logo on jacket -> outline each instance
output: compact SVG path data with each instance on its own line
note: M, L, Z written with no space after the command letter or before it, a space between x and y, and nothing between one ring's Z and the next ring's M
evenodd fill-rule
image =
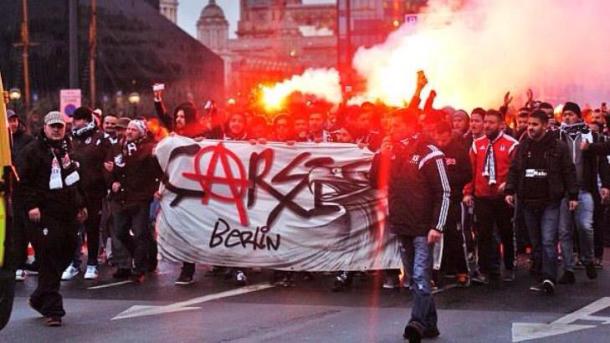
M454 165L458 164L457 163L456 159L454 158L445 158L445 162L447 166Z
M92 140L92 139L93 138L89 137L85 140L85 144L90 144Z
M413 164L417 164L419 163L420 155L413 155L410 162Z
M119 167L121 168L125 167L125 162L122 154L121 154L114 156L114 164Z
M506 146L505 145L501 145L499 150L503 152L504 151L506 151Z

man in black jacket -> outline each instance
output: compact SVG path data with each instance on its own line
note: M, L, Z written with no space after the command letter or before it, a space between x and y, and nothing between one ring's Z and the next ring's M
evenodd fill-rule
M541 252L541 256L534 256L534 261L541 261L542 269L542 281L529 289L535 291L543 291L550 295L554 293L557 276L557 251L560 205L566 193L569 197L569 210L574 211L578 204L578 193L575 168L571 160L567 146L562 142L556 140L551 133L547 132L549 118L543 111L536 110L529 117L527 135L518 147L510 168L505 189L505 202L514 207L516 194L523 208L524 217L529 233L534 252Z
M576 103L568 102L564 105L562 113L563 120L559 130L554 132L561 140L567 144L571 159L575 166L577 179L579 208L572 214L567 207L567 200L564 201L560 210L559 239L561 246L565 273L559 282L565 284L571 284L575 282L574 272L573 245L576 240L573 237L575 227L578 235L579 251L579 258L585 267L588 278L593 279L597 277L597 272L594 265L594 230L593 226L595 203L595 199L599 193L598 176L601 181L602 187L606 189L610 188L610 181L606 172L607 168L607 159L599 157L590 151L582 151L580 147L582 142L596 143L600 140L598 134L590 131L583 119L580 108Z
M431 245L441 241L450 203L450 188L441 151L416 133L417 113L411 109L396 111L392 118L390 137L384 138L380 151L374 158L370 174L372 187L388 187L388 196L389 212L388 221L392 232L398 235L404 250L405 267L409 275L414 297L414 302L411 319L405 328L403 336L410 341L417 342L423 337L435 337L440 334L437 328L437 314L432 296L431 277L433 255Z
M40 265L38 286L29 299L30 306L46 317L46 325L57 326L61 325L61 319L65 314L59 289L62 271L68 266L76 246L77 234L77 222L83 222L87 216L83 195L78 187L80 178L77 163L72 160L70 142L65 136L65 124L62 113L52 111L44 117L44 128L40 136L25 147L23 151L23 160L18 171L21 178L21 187L25 207L29 220L32 242L40 257Z
M152 154L154 143L148 138L147 133L146 123L140 120L131 120L125 134L125 141L113 148L111 174L108 179L111 186L111 207L113 214L114 224L113 239L117 239L126 247L134 261L135 267L131 275L136 283L142 282L145 274L149 269L149 251L153 236L148 224L150 203L158 188L161 170L157 160ZM128 276L131 272L124 266L119 268L115 274L117 278ZM130 229L133 233L133 239L130 235Z
M16 270L16 281L24 281L26 274L26 269L34 267L36 270L38 262L35 262L36 266L27 266L26 262L27 258L27 246L29 241L27 236L26 223L26 216L23 195L19 187L19 183L15 182L15 186L13 190L11 199L13 218L11 227L12 241L12 246L14 261L14 266ZM19 117L14 111L8 109L7 116L12 137L11 153L16 165L22 164L23 158L22 151L34 138L26 132L26 129Z
M112 145L107 136L97 126L93 116L93 111L87 107L79 107L73 112L72 132L73 158L78 161L81 172L81 188L85 194L88 216L87 220L84 224L83 232L86 236L88 256L87 261L87 266L84 277L87 280L97 279L99 275L98 266L98 257L100 238L100 227L102 202L107 193L104 175L104 168L103 164L109 152ZM80 245L76 251L75 257L72 264L63 273L62 280L71 280L79 273L81 265L80 257L81 253Z
M464 210L462 206L462 191L464 187L472 178L472 168L467 149L461 140L457 139L452 134L452 129L450 124L444 121L437 124L433 137L436 144L445 156L444 158L451 191L451 202L448 216L443 238L445 252L442 259L442 270L447 273L456 274L456 280L459 285L464 286L469 286L469 272L467 264L467 252L465 244L465 237L463 229L462 221Z

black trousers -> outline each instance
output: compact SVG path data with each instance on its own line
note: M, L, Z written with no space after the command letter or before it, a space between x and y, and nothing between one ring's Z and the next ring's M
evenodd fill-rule
M503 257L505 269L510 270L514 269L515 254L513 225L511 221L513 216L513 209L506 204L502 198L475 198L475 214L477 218L479 239L479 260L480 268L483 273L499 275L500 271L500 248L494 231L497 226L497 233L504 249Z
M40 257L38 283L36 290L31 294L30 299L31 305L44 316L65 316L65 311L63 305L62 297L59 291L60 287L61 275L71 262L77 243L77 225L75 221L67 221L63 218L61 219L50 217L42 213L42 218L40 223L36 223L28 222L28 229L34 248Z
M462 215L461 204L458 202L454 202L450 206L446 224L443 232L444 236L444 251L442 261L442 271L449 273L468 273L465 239L464 231L462 227Z
M27 215L23 203L20 199L13 199L12 206L12 215L10 227L11 244L10 246L12 259L10 260L12 269L24 269L27 259L27 250L28 244L31 240L29 236L28 223ZM36 265L39 260L39 256L36 256Z
M151 245L153 241L153 235L149 225L149 202L125 206L121 206L115 203L112 207L114 222L114 229L113 233L116 237L127 250L133 259L135 266L135 272L140 273L147 273L149 266L149 258L151 251ZM130 234L130 229L133 234L133 238Z

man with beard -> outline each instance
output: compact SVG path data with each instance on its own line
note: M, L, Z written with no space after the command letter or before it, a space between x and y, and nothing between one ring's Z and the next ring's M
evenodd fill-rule
M549 120L548 115L542 111L536 109L528 120L528 132L517 148L514 159L511 165L505 190L505 202L511 206L515 206L515 195L517 195L524 214L526 224L533 247L535 262L541 266L542 276L541 281L529 289L550 294L554 293L557 276L557 242L560 206L566 193L569 194L569 211L573 211L577 208L578 189L576 183L576 171L570 159L568 148L565 143L557 141L548 130Z
M478 220L480 268L482 273L481 281L486 284L490 279L497 282L500 278L500 256L494 229L496 226L503 246L505 271L504 280L511 282L514 278L514 264L515 258L513 229L511 221L513 213L512 209L504 202L503 195L506 178L518 142L501 130L503 119L502 114L495 110L488 110L484 118L484 136L474 141L470 154L473 172L473 180L465 186L463 202L469 207L474 206L475 214Z
M557 134L561 140L567 144L571 159L575 166L578 188L578 199L579 207L574 211L569 208L569 199L564 199L560 211L559 235L565 272L559 282L563 284L571 284L575 283L573 253L573 225L578 235L579 251L579 259L586 268L586 274L589 279L596 279L597 273L594 264L594 234L593 223L595 203L594 198L599 195L598 180L598 175L601 180L603 189L607 192L610 187L610 181L607 174L603 171L608 161L604 158L600 158L590 151L583 151L579 148L582 142L599 143L599 136L591 132L582 119L582 114L579 106L572 102L566 102L562 112L563 121Z
M433 254L431 245L441 241L448 213L450 200L450 188L441 151L416 132L417 120L417 112L409 109L394 112L389 136L384 139L379 153L376 154L371 167L370 178L373 187L384 187L387 182L389 213L388 221L392 232L399 236L403 248L405 267L410 278L414 299L411 317L404 330L403 337L411 342L418 342L423 338L435 337L440 334L437 327L437 315L432 294L431 278Z
M40 265L38 285L29 300L30 306L44 316L46 325L51 326L60 326L65 312L59 291L62 272L69 264L77 243L77 223L86 221L87 214L84 198L78 187L80 176L77 164L71 157L71 145L65 134L65 122L61 113L55 111L47 114L44 118L44 128L40 136L25 147L23 151L23 163L18 165L25 210L29 219L28 224L33 245L40 257Z
M111 186L111 206L114 222L113 240L119 240L122 245L126 247L134 261L134 271L129 271L130 263L125 266L119 266L114 276L116 278L132 277L134 282L140 283L144 280L144 275L149 269L149 253L153 238L152 232L148 225L150 204L157 189L162 172L156 158L151 154L155 143L148 138L146 124L140 120L131 120L125 134L125 140L120 145L116 145L111 155L113 163L111 174L108 179ZM133 237L129 234L131 230Z
M79 164L81 172L81 188L85 194L88 216L83 231L86 235L87 249L88 253L87 266L84 277L87 281L97 279L99 275L98 264L98 257L100 238L100 227L102 200L107 194L104 176L104 162L112 144L105 136L104 132L99 130L93 117L93 111L86 107L78 107L73 114L72 131L74 158ZM62 276L62 280L71 280L80 272L80 247L79 245L72 265L67 268Z

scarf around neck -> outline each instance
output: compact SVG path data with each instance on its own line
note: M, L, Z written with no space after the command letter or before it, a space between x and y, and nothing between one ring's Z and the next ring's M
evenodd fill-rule
M72 135L77 138L82 138L86 137L90 135L95 131L96 127L95 121L92 121L83 127L79 129L73 129L72 131Z
M483 171L482 175L488 179L488 185L494 185L497 183L496 172L495 151L494 153L493 145L496 141L502 137L502 131L496 137L492 139L493 138L488 137L488 145L486 149L485 161L484 164Z

